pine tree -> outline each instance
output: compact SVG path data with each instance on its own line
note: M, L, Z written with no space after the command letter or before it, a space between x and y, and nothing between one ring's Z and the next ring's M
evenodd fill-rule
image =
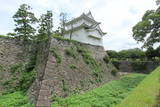
M32 27L32 24L35 24L37 21L36 16L35 18L34 13L31 12L32 8L26 4L22 4L21 6L20 4L20 7L13 17L16 24L15 23L16 28L14 30L16 34L17 37L19 37L19 39L26 41L32 39L32 37L33 37L36 30Z
M53 17L52 11L47 11L47 13L46 14L42 14L39 20L40 23L39 26L38 34L39 32L38 36L38 40L44 40L49 39L52 33L53 24L53 20L52 15Z
M61 28L60 26L61 33L61 35L62 37L65 31L65 24L67 21L67 13L61 12L60 15L60 22Z

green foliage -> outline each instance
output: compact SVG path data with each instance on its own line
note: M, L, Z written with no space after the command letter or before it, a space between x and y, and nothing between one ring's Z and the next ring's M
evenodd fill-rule
M73 43L77 43L77 41L66 38L65 38L62 36L53 34L52 37L58 39L59 40L71 42Z
M1 107L33 107L33 105L29 104L28 98L21 93L21 92L18 91L10 94L0 96L0 103L1 101L0 106Z
M78 54L76 48L72 47L70 48L65 49L65 54L72 57L76 59Z
M160 25L160 7L158 7L157 10L150 10L146 11L146 12L142 18L142 20L136 24L133 28L133 37L136 41L141 42L143 43L143 47L151 47L155 44L160 42L160 35L159 37L160 33L159 31Z
M13 39L13 37L8 36L4 35L0 35L0 39L1 38Z
M145 57L145 52L140 49L136 48L134 49L123 50L119 52L117 52L112 50L106 51L110 58L115 59L144 59Z
M3 37L1 38L5 37L3 38L7 37L4 35L0 35L0 38Z
M21 6L20 4L20 7L13 17L16 24L15 23L16 28L13 30L16 32L16 36L17 36L21 39L27 41L25 40L30 40L33 36L36 30L32 27L32 24L34 24L38 21L37 20L34 15L31 11L31 7L26 4L22 4Z
M68 66L72 69L77 69L76 65L72 64L71 64Z
M144 59L145 57L145 52L144 52L141 50L137 48L133 49L123 50L119 52L119 57L123 59L131 58L132 59Z
M112 75L116 76L118 72L118 70L114 69L111 70Z
M112 75L115 76L117 76L118 71L118 67L117 69L114 65L115 64L109 63L108 62L107 67Z
M159 89L159 94L157 96L156 100L156 104L154 104L154 107L159 107L160 105L160 91Z
M106 62L107 65L110 61L110 60L109 56L105 56L103 59L105 63Z
M155 58L157 53L156 50L153 49L155 48L149 47L146 52L146 56L148 60L151 60Z
M33 64L29 63L27 63L21 64L23 63L19 63L12 65L10 68L12 74L12 78L4 82L3 84L6 90L3 94L11 93L17 91L21 91L25 93L29 88L35 79L36 73L36 71L34 69L34 64L32 63Z
M0 70L1 72L4 68L1 64L0 66Z
M52 20L53 22L52 16L53 16L51 11L47 11L47 13L46 14L42 14L40 19L39 20L40 23L39 26L38 34L39 32L38 36L38 40L41 40L39 41L44 40L45 40L49 38L50 38L52 31L53 24Z
M118 80L115 80L108 83L100 87L84 93L83 94L73 95L63 99L62 98L56 99L55 100L52 105L52 107L110 107L115 105L121 102L129 93L134 87L136 87L145 76L144 74L131 74L127 76L125 76L123 77Z
M127 107L152 107L157 103L156 98L159 93L160 87L160 67L159 67L155 70L142 81L129 95L127 98L122 101L122 103L115 107L125 107L127 104Z
M107 50L106 52L110 58L119 58L119 53L113 50Z
M111 62L118 70L120 66L120 65L126 62L129 63L133 71L139 73L147 73L146 70L147 70L147 66L153 63L154 66L158 66L159 65L159 61L155 61L153 62L154 61L149 61L135 60L130 60L124 61L122 60L112 59ZM127 66L126 67L127 69Z
M85 48L79 46L78 45L77 50L82 56L85 63L89 65L92 70L92 71L95 76L99 76L99 73L102 71L100 66L94 58L92 57L90 52Z
M121 61L116 59L112 60L111 61L112 63L118 70L121 63Z
M53 56L56 58L56 62L59 63L61 63L61 57L58 52L57 49L58 48L53 48L49 50L51 51Z
M160 46L158 47L157 47L155 51L156 55L156 57L159 57L160 59Z
M136 60L138 61L130 61L132 67L135 73L136 72L141 72L141 74L143 70L144 71L146 69L148 61L140 61Z
M64 92L68 91L68 88L66 83L65 80L62 80L62 89Z

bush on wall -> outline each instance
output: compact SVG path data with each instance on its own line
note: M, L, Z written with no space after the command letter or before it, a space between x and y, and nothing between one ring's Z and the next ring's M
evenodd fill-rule
M21 91L25 93L29 88L35 79L36 73L36 71L34 69L34 65L31 66L33 67L29 66L31 64L27 63L23 63L25 64L19 63L13 65L10 67L11 75L12 73L12 78L11 78L3 83L4 87L6 88L6 92L4 92L4 94L11 93L17 91Z
M77 58L77 52L76 48L72 47L70 48L65 49L65 54L74 58Z
M145 70L147 65L148 61L130 61L132 67L135 72L141 72Z
M61 63L61 57L58 53L57 49L54 47L55 48L51 48L50 50L52 54L56 59L57 64L58 63Z
M119 60L111 60L112 63L118 70L121 62L120 60Z

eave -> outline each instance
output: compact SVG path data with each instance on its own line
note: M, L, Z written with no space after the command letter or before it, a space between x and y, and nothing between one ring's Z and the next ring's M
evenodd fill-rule
M101 38L91 35L88 35L88 37L92 37L92 38L100 40Z
M66 23L65 24L65 25L69 25L79 20L84 18L85 19L88 21L92 22L93 23L101 23L99 22L98 22L91 18L87 16L83 13L82 15Z
M67 30L63 33L67 34L65 33L70 33L72 31L76 31L82 28L90 27L84 23L79 26L72 29Z

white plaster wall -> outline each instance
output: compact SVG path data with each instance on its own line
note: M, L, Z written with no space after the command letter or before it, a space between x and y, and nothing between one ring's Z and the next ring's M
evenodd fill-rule
M75 24L70 24L66 26L66 30L70 30L72 27L73 25L73 28L80 26L84 21L85 20L81 19L76 22L73 23Z
M96 30L87 30L86 33L87 31L88 35L91 35L95 37L102 38L102 37L98 31Z
M92 45L103 46L102 39L103 38L99 39L101 40L93 38L88 36L88 33L84 28L73 32L72 37L71 39L74 40L84 43L91 44ZM65 33L64 38L70 38L70 33L66 34ZM95 32L94 32L95 34L97 33Z

